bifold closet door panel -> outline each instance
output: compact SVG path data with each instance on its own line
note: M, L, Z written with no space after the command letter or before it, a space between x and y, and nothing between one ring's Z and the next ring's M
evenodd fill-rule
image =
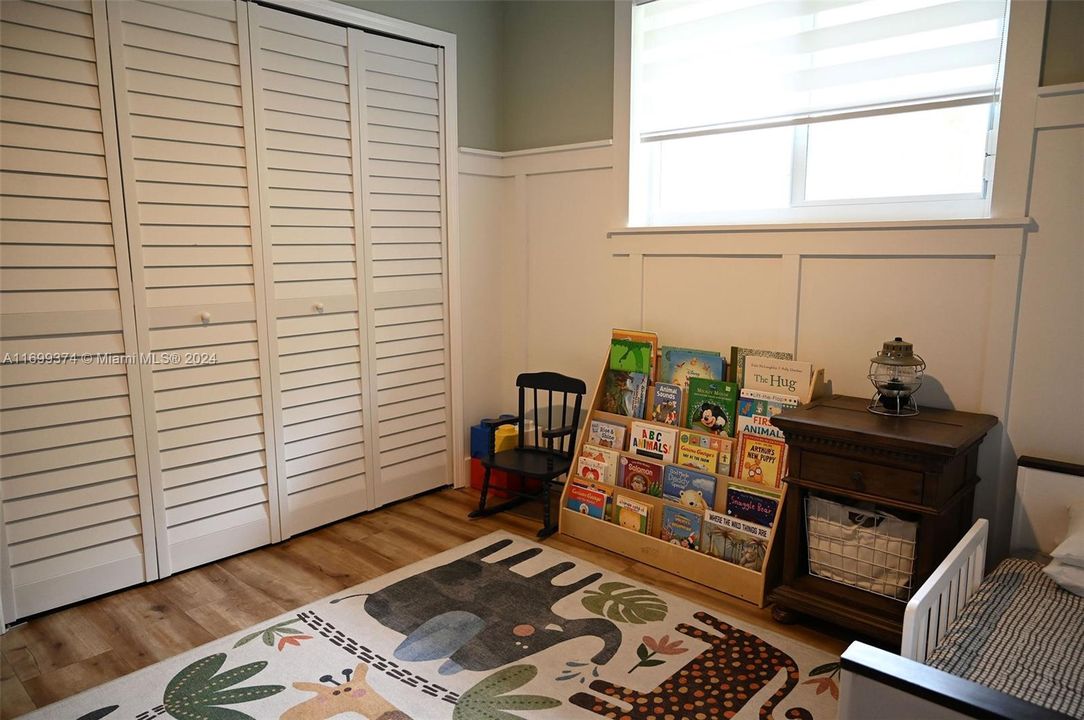
M359 290L359 267L363 266L360 225L360 142L356 117L358 71L350 48L361 32L258 6L249 7L264 244L268 247L268 305L273 315L272 352L275 427L281 450L278 459L279 476L287 491L282 506L284 533L295 534L370 508L366 451L367 360L362 357L367 344L366 318Z
M255 160L247 4L228 1L147 2L128 0L107 4L138 331L142 350L159 354L162 361L141 368L151 446L150 460L162 574L166 574L276 541L280 536L271 412L263 266Z
M0 3L0 190L0 437L0 509L3 605L5 622L157 577L157 565L138 371L125 357L137 353L125 231L104 7L85 0L51 4L6 0Z
M376 389L379 479L374 488L377 506L452 482L449 430L449 385L445 197L442 131L443 99L441 50L425 45L364 33L362 59L364 100L362 109L365 150L363 157L367 254L366 295L371 308L373 372Z

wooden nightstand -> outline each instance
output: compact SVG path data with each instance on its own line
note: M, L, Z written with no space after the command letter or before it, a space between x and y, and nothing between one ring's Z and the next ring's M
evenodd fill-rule
M810 493L846 504L867 501L893 515L918 522L912 588L916 590L971 525L978 451L981 441L998 420L993 416L920 407L920 415L909 417L887 417L867 412L868 399L834 396L776 415L771 421L785 433L789 449L788 493L782 518L784 543L781 583L770 592L769 601L774 603L773 616L778 622L793 622L799 613L816 616L854 630L891 645L899 645L905 602L810 574L809 569L804 498Z

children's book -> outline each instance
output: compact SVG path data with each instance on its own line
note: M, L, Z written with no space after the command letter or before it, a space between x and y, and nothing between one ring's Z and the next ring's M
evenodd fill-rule
M626 457L622 456L620 460L620 487L637 492L658 497L662 497L663 464L639 458Z
M770 416L762 415L743 416L739 414L737 419L736 430L739 437L744 433L766 437L770 437L778 439L785 442L785 436L781 429L771 424L771 420Z
M632 422L630 427L629 444L629 451L639 455L667 462L672 462L675 455L678 429L642 422Z
M650 404L650 410L647 415L649 419L655 422L676 426L680 425L680 415L682 404L682 397L683 391L681 386L670 383L658 383L653 386L653 392Z
M585 484L580 484L574 481L569 487L566 496L566 507L578 513L585 514L598 519L604 519L605 515L607 495Z
M689 467L707 472L717 472L720 452L722 448L724 438L720 436L707 435L685 430L680 430L678 436L678 444L675 462L679 465Z
M808 362L756 356L750 356L745 358L744 380L746 388L760 390L794 396L800 400L809 397L813 372L812 364Z
M622 371L640 373L650 377L652 368L654 348L650 343L621 338L613 338L611 342L610 361L609 369Z
M781 487L786 467L786 445L782 440L744 432L739 438L737 457L739 466L734 476L740 481L758 484L771 488Z
M781 496L763 488L731 483L727 486L725 501L725 516L770 529L773 527Z
M699 550L702 521L702 513L684 508L668 505L663 507L660 537L664 541L694 550Z
M710 510L704 516L702 539L702 548L705 553L726 561L758 572L762 570L768 542L770 538L770 529Z
M664 470L663 481L663 497L702 514L706 510L714 507L716 488L716 478L712 475L688 468L675 465L667 465Z
M625 426L606 422L598 420L592 420L590 424L588 439L589 443L595 445L616 450L623 450L625 446L625 438L626 430Z
M758 356L790 360L794 358L793 353L782 351L776 351L733 346L731 350L729 369L730 373L729 380L733 381L740 387L745 387L744 378L744 366L747 356Z
M716 472L722 475L731 476L733 469L733 454L736 441L732 438L721 438L722 444L720 451Z
M586 480L598 483L606 483L610 484L610 475L609 470L605 461L600 461L581 453L578 459L576 470L576 475Z
M606 412L629 417L643 418L645 409L648 383L648 375L641 373L620 371L616 370L608 370L605 374L605 383L599 409Z
M743 388L740 392L738 407L738 416L766 415L773 416L785 410L796 407L800 404L798 397L781 393L770 392L751 388Z
M653 381L658 379L658 356L659 342L657 333L649 331L645 331L622 329L614 329L612 332L612 340L630 340L636 342L651 344L651 369L650 376Z
M627 529L646 534L649 533L651 505L637 500L630 495L618 492L615 496L614 503L613 522Z
M690 429L712 434L733 437L735 430L736 407L738 396L737 384L724 381L712 380L704 378L693 378L689 380L687 413L684 425Z
M618 474L618 464L620 453L616 450L601 446L585 443L582 448L581 453L581 458L587 458L597 462L605 463L606 467L606 473L603 481L611 485L616 485Z
M725 362L719 352L664 346L661 350L661 363L658 381L686 386L690 378L704 378L716 380L725 379Z

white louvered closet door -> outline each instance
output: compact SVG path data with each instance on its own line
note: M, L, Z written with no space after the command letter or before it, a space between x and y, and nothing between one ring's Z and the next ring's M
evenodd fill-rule
M449 423L449 384L446 189L442 131L443 106L441 49L364 32L361 52L363 76L362 130L365 143L363 158L366 252L366 294L373 331L369 349L374 361L370 376L377 389L378 478L375 484L375 502L377 506L452 482Z
M0 267L0 353L5 357L0 372L0 511L2 527L0 582L5 622L157 577L157 566L138 372L122 359L136 348L104 7L89 1L45 4L8 0L0 3L0 96Z
M217 0L130 0L108 4L113 69L140 344L144 351L180 354L164 364L144 365L142 377L151 431L151 479L155 492L161 568L163 575L279 540L278 488L275 479L260 233L246 3Z
M269 304L275 323L272 358L275 393L275 425L281 448L278 460L279 478L287 490L282 509L284 533L297 533L366 510L370 506L365 435L367 377L362 353L367 346L366 318L359 285L359 268L363 266L360 220L360 146L355 118L357 99L357 68L350 46L361 32L257 6L249 7L264 241L268 248Z

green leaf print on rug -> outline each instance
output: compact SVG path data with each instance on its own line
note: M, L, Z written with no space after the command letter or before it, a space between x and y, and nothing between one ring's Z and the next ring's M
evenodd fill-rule
M616 622L639 624L661 621L666 618L668 610L666 602L651 591L620 582L608 582L602 584L598 590L587 590L581 603L588 611Z
M163 704L166 711L177 720L255 720L252 716L239 711L218 706L249 702L269 697L283 691L284 685L264 685L232 688L262 671L269 664L264 661L250 663L219 673L226 660L226 653L220 653L200 659L186 667L169 682L163 696Z
M505 694L525 685L535 678L538 671L534 665L514 665L500 670L484 679L465 692L460 698L453 713L453 720L524 720L520 716L507 711L525 711L549 709L558 707L562 704L559 700L545 696L535 695L511 695Z

